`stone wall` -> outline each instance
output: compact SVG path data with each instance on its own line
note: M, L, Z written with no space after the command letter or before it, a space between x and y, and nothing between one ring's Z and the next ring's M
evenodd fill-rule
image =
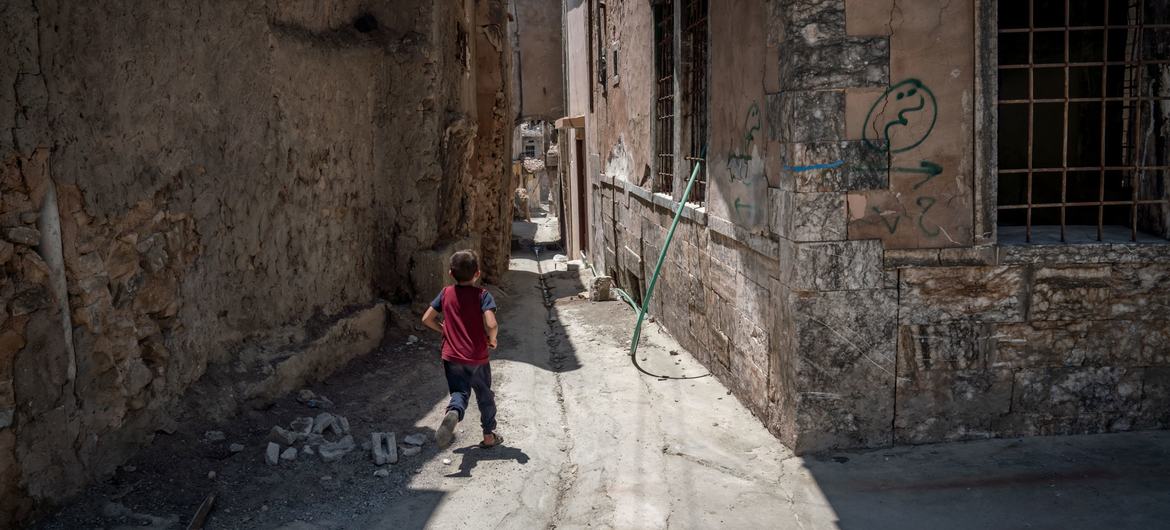
M710 201L702 208L687 205L651 303L651 313L781 439L799 452L1005 436L1101 432L1167 427L1170 322L1165 322L1170 244L1024 245L999 244L994 229L994 53L994 2L775 0L720 3L711 13L711 129L708 147ZM652 194L642 173L652 162L653 79L623 75L620 88L594 93L597 111L587 117L604 164L592 190L601 218L593 233L605 248L590 257L635 296L645 290L680 195ZM636 40L650 33L650 5L626 2L612 15L607 37L619 36L628 62L653 66L652 45ZM883 126L901 117L907 122L893 129ZM762 96L758 117L751 103ZM569 41L570 50L589 45Z
M378 344L388 315L380 299L428 298L444 267L421 253L478 233L503 235L481 245L489 275L498 275L506 262L507 160L510 139L507 43L493 42L489 28L503 24L503 2L452 1L329 2L165 2L143 6L44 1L0 6L0 32L6 36L0 67L0 262L0 525L5 527L107 473L178 414L180 397L194 391L210 415L230 414L245 399L270 397L330 371Z

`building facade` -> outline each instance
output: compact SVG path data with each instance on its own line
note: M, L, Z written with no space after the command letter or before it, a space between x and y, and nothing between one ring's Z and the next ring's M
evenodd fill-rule
M650 306L651 313L783 441L798 451L1029 435L1109 432L1170 427L1170 213L1166 187L1170 162L1170 4L1156 0L1074 2L967 0L725 0L568 0L564 8L566 117L559 121L567 211L566 243L638 298L644 292L691 173L699 169Z

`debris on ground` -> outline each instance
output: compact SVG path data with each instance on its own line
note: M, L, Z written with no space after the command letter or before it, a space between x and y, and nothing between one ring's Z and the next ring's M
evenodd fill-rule
M266 463L271 466L278 465L280 456L281 446L277 443L273 442L269 442L266 449Z
M404 437L403 442L406 444L416 446L421 446L425 444L427 439L426 435L419 433L414 433Z
M289 447L280 454L280 459L286 461L292 461L296 460L298 452L294 447Z
M303 434L307 434L311 433L314 423L314 419L311 417L300 417L290 422L290 429L291 431Z
M421 453L421 447L417 446L403 446L400 453L404 456L413 456L417 455Z
M220 442L226 440L226 436L224 432L220 431L206 431L204 435L204 440L208 442Z
M374 476L376 477L383 478L389 477L390 473L388 470L384 469L379 469L374 472Z
M415 335L409 335L407 342L409 344L413 344L417 343L421 339Z
M560 254L556 254L553 259L554 262L561 263L566 263L569 261L567 256Z
M269 440L285 446L291 445L296 443L300 440L301 435L297 433L291 432L279 426L275 426L270 430Z
M441 462L445 465L450 465L452 462L452 460L448 458L444 458Z
M243 444L236 443L232 443L229 447L229 451L234 454L244 451L245 447Z
M380 433L376 432L371 434L371 445L373 458L376 465L394 464L398 462L398 455L397 446L394 433Z
M323 444L318 448L318 452L326 462L332 462L338 460L356 448L352 435L347 435L337 442L328 442Z
M311 408L331 408L334 404L329 398L319 395L308 389L303 389L298 392L297 401Z
M140 523L133 526L135 527L160 529L171 528L179 524L179 520L178 516L174 516L160 517L148 514L134 512L121 503L109 502L103 507L102 514L103 516L110 519L126 519Z

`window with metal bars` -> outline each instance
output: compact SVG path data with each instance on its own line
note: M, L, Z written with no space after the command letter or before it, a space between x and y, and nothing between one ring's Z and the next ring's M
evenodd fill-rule
M707 167L703 159L709 125L708 108L708 0L686 0L683 10L682 63L686 77L682 89L686 140L685 144L689 146L685 160L688 161L686 179L693 172L695 164L701 163L700 171L690 197L688 201L703 204L706 199Z
M1168 144L1166 133L1170 116L1170 7L1162 0L1021 0L998 2L998 219L1000 240L1038 242L1143 241L1170 238L1170 205L1167 200Z
M667 2L654 6L654 36L655 47L654 56L656 85L655 92L655 132L654 137L655 166L654 191L672 194L674 177L674 77L673 72L674 52L673 6Z

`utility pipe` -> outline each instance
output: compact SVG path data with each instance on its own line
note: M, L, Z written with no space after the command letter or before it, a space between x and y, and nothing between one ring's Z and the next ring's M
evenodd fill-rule
M635 357L640 337L643 321L648 310L649 303L671 242L677 226L682 218L684 208L699 174L699 169L705 160L705 147L702 154L696 163L679 203L674 218L660 252L655 269L642 302L642 307L638 314L638 318L631 342L630 351L630 356Z

